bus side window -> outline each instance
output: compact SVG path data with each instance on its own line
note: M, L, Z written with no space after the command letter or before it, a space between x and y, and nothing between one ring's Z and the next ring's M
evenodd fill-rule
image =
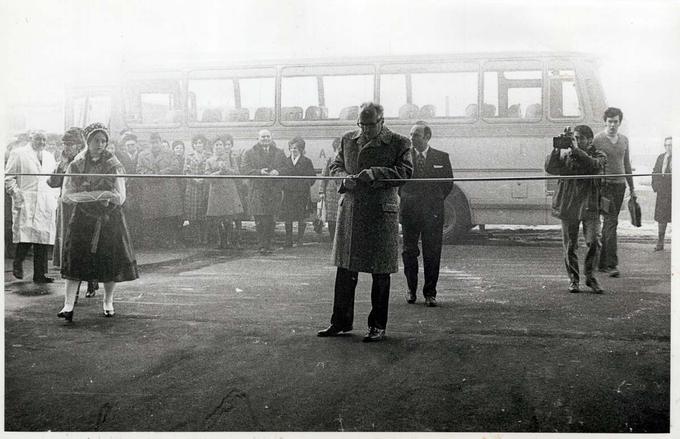
M579 118L582 114L577 92L576 87L576 78L574 70L549 70L549 86L550 108L550 118Z
M465 71L415 73L411 73L412 104L420 107L419 113L415 118L425 119L440 118L470 118L467 109L470 103L477 101L478 93L478 71Z
M484 105L482 111L482 117L489 119L519 119L540 120L542 115L540 111L542 104L542 72L538 70L509 70L505 71L484 71Z

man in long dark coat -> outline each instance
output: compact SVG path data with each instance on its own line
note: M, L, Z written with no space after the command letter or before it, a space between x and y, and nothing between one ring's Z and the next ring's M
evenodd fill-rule
M282 197L281 183L277 180L269 181L262 179L253 179L251 183L250 202L251 212L255 220L260 254L272 253L271 242L274 234L275 222L275 216L280 206ZM286 158L283 151L275 146L271 134L268 130L264 129L259 132L258 143L245 153L242 166L242 174L253 175L263 175L278 176Z
M355 291L359 272L371 273L373 280L371 292L372 309L368 317L368 331L363 341L378 341L384 339L387 320L390 283L390 273L398 272L398 223L399 201L397 190L403 181L388 181L394 179L407 179L411 177L413 169L409 140L384 127L382 106L372 103L363 103L358 122L359 130L348 132L342 137L341 144L334 161L330 166L331 176L346 176L339 190L342 195L339 204L338 220L333 248L334 263L337 267L333 312L330 327L317 333L321 337L333 336L352 330Z

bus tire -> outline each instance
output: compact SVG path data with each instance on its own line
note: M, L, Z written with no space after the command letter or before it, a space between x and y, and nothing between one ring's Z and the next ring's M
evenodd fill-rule
M464 194L455 186L453 190L445 200L445 207L444 205L445 214L443 232L443 243L452 244L457 242L472 228L470 211L468 202Z

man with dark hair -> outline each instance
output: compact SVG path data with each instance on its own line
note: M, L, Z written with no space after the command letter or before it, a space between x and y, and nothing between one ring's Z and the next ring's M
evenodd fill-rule
M453 188L453 181L438 183L408 182L399 189L400 199L400 219L403 235L403 251L402 256L408 288L406 295L406 303L415 303L418 280L418 259L419 253L418 242L421 238L424 270L424 283L423 292L426 306L432 307L436 306L437 283L439 274L444 218L444 201ZM450 160L447 153L430 147L429 142L432 135L431 128L424 122L418 122L410 129L410 134L412 146L411 155L413 163L415 164L413 178L453 178Z
M54 244L56 235L56 214L59 191L49 187L47 183L48 177L42 176L12 175L18 173L27 174L51 174L57 168L54 156L46 151L46 135L42 132L37 132L32 135L30 144L12 150L6 165L5 189L12 199L13 241L17 246L13 266L13 274L18 280L23 278L23 262L32 246L33 248L33 264L34 268L33 279L34 283L52 283L53 279L45 276L48 270L48 247Z
M619 213L623 203L627 181L630 192L630 198L636 198L632 177L607 177L601 194L606 200L607 208L603 210L602 245L599 266L600 271L609 273L610 277L617 277L621 274L618 269L617 242L617 230ZM604 171L606 175L624 174L631 174L629 143L627 137L618 133L623 117L622 111L614 107L609 107L604 112L603 119L605 123L605 130L594 137L593 146L599 151L603 152L607 158L607 163Z
M561 220L564 257L567 273L570 279L569 292L576 293L580 292L579 281L579 266L576 251L578 244L578 235L580 224L583 223L583 231L588 251L586 255L584 267L586 278L585 284L598 294L603 292L593 274L599 248L600 222L600 180L591 179L560 179L552 203L553 215ZM604 171L607 160L606 155L592 147L593 133L587 125L580 125L574 128L571 147L567 149L554 148L546 160L545 169L551 175L589 175L600 174Z
M409 140L384 127L382 106L370 102L362 104L357 124L361 129L345 133L330 169L331 175L345 177L339 189L342 196L339 202L338 222L333 245L334 263L337 267L333 311L330 327L317 333L322 338L353 330L354 298L359 272L372 273L371 304L372 308L368 318L368 331L363 340L367 343L384 339L387 320L390 283L390 273L398 272L398 223L399 201L397 189L403 182L389 180L410 178L413 171Z

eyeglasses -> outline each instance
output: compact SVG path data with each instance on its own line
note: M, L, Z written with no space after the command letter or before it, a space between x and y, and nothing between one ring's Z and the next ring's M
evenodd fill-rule
M357 122L357 126L361 128L371 128L375 127L382 122L383 122L383 119L381 118L374 123L367 123Z

